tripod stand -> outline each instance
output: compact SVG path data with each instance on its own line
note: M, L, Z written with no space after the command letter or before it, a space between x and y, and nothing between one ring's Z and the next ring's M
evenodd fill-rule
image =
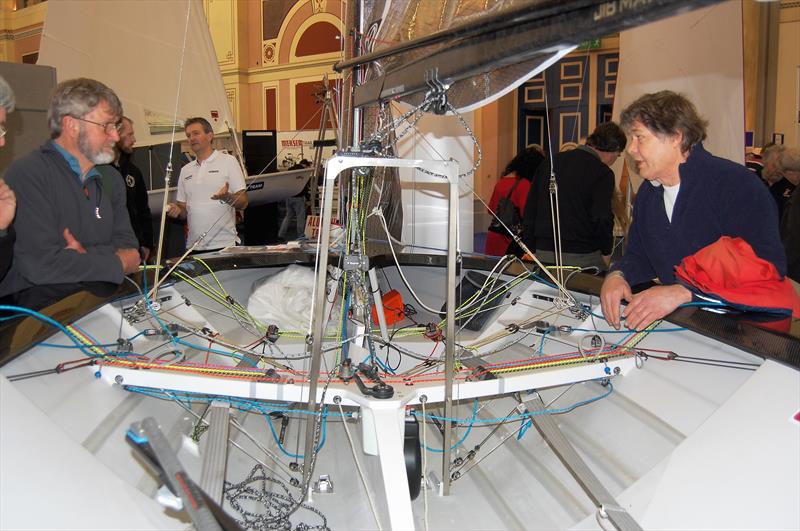
M310 187L312 191L311 198L311 214L317 216L319 212L318 188L320 179L323 173L322 163L323 155L323 148L328 147L339 147L337 131L339 122L336 110L333 101L333 91L330 85L327 75L323 76L323 90L317 94L318 100L322 107L321 116L317 139L313 143L314 151L314 155L312 163L313 172L310 178ZM326 125L330 120L335 137L331 139L325 139L326 129Z

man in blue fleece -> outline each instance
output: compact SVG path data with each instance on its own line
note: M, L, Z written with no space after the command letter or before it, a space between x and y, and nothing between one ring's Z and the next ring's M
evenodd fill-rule
M121 102L113 91L98 81L81 78L60 83L54 91L48 112L51 140L30 154L14 162L7 171L5 179L17 197L17 211L14 226L17 236L12 267L0 285L0 296L18 292L35 285L74 283L88 281L122 282L124 275L136 271L139 262L138 243L130 225L121 176L114 179L103 178L94 165L110 163L114 158L114 145L119 139L118 128L122 114Z
M669 91L643 95L621 113L621 124L629 137L627 152L644 181L637 194L625 255L611 269L602 286L601 295L602 310L608 323L619 329L621 315L629 329L642 329L692 299L691 291L676 282L674 269L682 259L715 242L722 236L740 237L751 245L757 256L774 264L781 276L786 274L786 258L779 235L776 205L757 176L741 165L713 156L703 148L707 123L699 117L693 104L682 95ZM661 284L633 295L631 287L657 278ZM621 300L629 301L627 307L620 313Z

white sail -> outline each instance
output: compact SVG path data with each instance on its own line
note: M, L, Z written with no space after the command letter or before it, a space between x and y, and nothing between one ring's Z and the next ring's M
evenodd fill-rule
M105 1L83 0L64 0L49 3L40 49L39 64L56 67L59 81L77 77L89 77L99 80L115 90L122 101L126 113L136 124L137 145L143 146L170 142L174 123L182 139L182 123L187 117L202 116L209 120L216 134L227 130L226 122L235 129L207 23L199 0L123 0Z

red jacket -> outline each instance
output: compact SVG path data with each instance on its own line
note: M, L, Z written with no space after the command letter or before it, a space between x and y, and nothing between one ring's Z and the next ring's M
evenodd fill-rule
M776 268L772 263L757 256L750 245L742 239L723 236L718 240L687 257L675 268L677 278L702 293L721 300L733 306L741 307L748 310L778 312L800 317L800 298L789 280L780 276Z
M506 254L506 250L512 241L512 237L488 231L485 246L485 255L502 256ZM508 195L517 177L513 172L510 176L506 176L500 179L495 186L492 196L489 203L489 207L492 211L496 211L500 198ZM511 201L519 210L521 216L524 212L528 194L531 184L526 178L520 178L520 181L510 198Z

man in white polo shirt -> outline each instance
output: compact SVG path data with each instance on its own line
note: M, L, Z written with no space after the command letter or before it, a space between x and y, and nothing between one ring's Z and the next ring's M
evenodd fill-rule
M205 234L194 250L207 252L234 245L237 238L235 223L235 211L245 209L248 203L245 182L239 163L233 156L212 149L213 131L209 122L204 117L189 118L185 123L185 132L192 150L197 158L183 167L180 173L177 192L177 203L170 203L167 207L167 215L173 218L188 219L188 231L187 247L191 246Z

